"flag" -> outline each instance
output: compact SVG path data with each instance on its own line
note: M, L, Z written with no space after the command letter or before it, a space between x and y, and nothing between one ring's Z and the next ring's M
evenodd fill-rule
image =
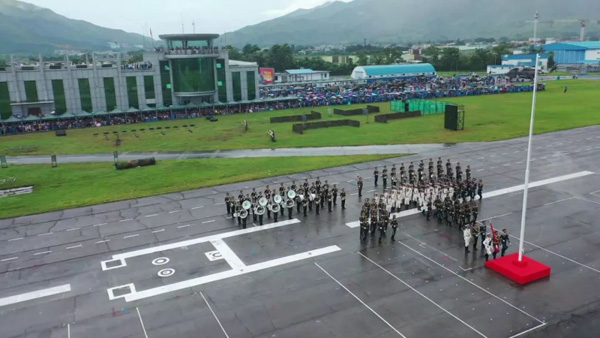
M494 244L498 242L498 240L495 231L495 230L492 223L490 221L491 232L492 230L493 242L493 248L494 252L499 252L499 246L496 244Z

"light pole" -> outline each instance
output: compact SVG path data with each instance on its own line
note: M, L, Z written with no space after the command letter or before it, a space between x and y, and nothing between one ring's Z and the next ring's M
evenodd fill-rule
M525 233L526 217L528 193L530 170L530 163L532 147L533 129L534 125L538 79L539 57L539 53L536 53L535 64L534 84L533 91L531 115L530 122L528 144L526 165L524 189L523 200L519 246L518 257L518 261L522 263L524 238ZM534 19L534 34L533 43L535 44L537 37L537 33L538 13L536 12Z

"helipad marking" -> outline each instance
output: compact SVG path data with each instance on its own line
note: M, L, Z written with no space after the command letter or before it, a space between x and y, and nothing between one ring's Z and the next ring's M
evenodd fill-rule
M529 186L531 188L537 187L568 180L582 177L587 176L594 174L594 172L586 171L575 173L556 177L548 179L538 181L530 183ZM518 185L516 186L510 187L489 192L483 193L483 197L486 198L494 197L503 195L523 190L525 185ZM415 208L403 211L398 213L392 214L399 218L414 215L422 212ZM354 228L361 226L359 220L354 222L346 223L347 227Z
M243 271L229 270L201 277L188 280L141 291L135 291L124 296L125 302L130 302L143 299L168 293L208 283L246 274L258 271L307 259L341 250L342 249L335 245L288 256L256 264L246 266ZM258 228L250 228L253 229L260 229Z

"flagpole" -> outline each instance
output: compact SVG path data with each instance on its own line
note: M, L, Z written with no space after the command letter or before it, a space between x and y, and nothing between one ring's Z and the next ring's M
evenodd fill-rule
M539 66L539 54L536 50L534 82L531 113L530 122L527 155L525 176L523 200L521 223L518 257L518 261L522 262L526 220L527 204L529 183L530 171L530 164L532 145L533 131L535 115L536 102ZM534 23L534 47L537 39L537 31L538 13L536 12Z

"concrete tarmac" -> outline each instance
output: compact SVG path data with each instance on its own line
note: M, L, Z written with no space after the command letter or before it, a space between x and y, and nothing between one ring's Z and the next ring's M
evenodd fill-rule
M0 220L0 337L146 337L552 337L597 337L599 333L600 284L600 178L597 173L600 160L600 126L536 135L533 144L531 182L541 182L529 191L525 254L552 266L552 277L521 287L486 268L481 250L465 255L462 234L455 228L425 220L419 213L401 217L395 242L386 237L380 245L377 238L359 242L359 229L349 226L358 219L360 203L356 187L357 174L365 177L364 199L382 188L373 186L372 167L440 158L471 166L473 176L485 180L484 191L495 195L480 202L480 219L491 219L496 229L506 228L511 236L510 253L517 251L520 221L526 145L526 139L442 147L411 156L131 200L10 219ZM247 230L225 215L224 192L237 193L293 180L302 181L307 177L330 181L348 192L347 209L322 210L318 217L313 211L305 217L294 210L291 222L281 216L277 223L266 219L263 227L249 219Z

